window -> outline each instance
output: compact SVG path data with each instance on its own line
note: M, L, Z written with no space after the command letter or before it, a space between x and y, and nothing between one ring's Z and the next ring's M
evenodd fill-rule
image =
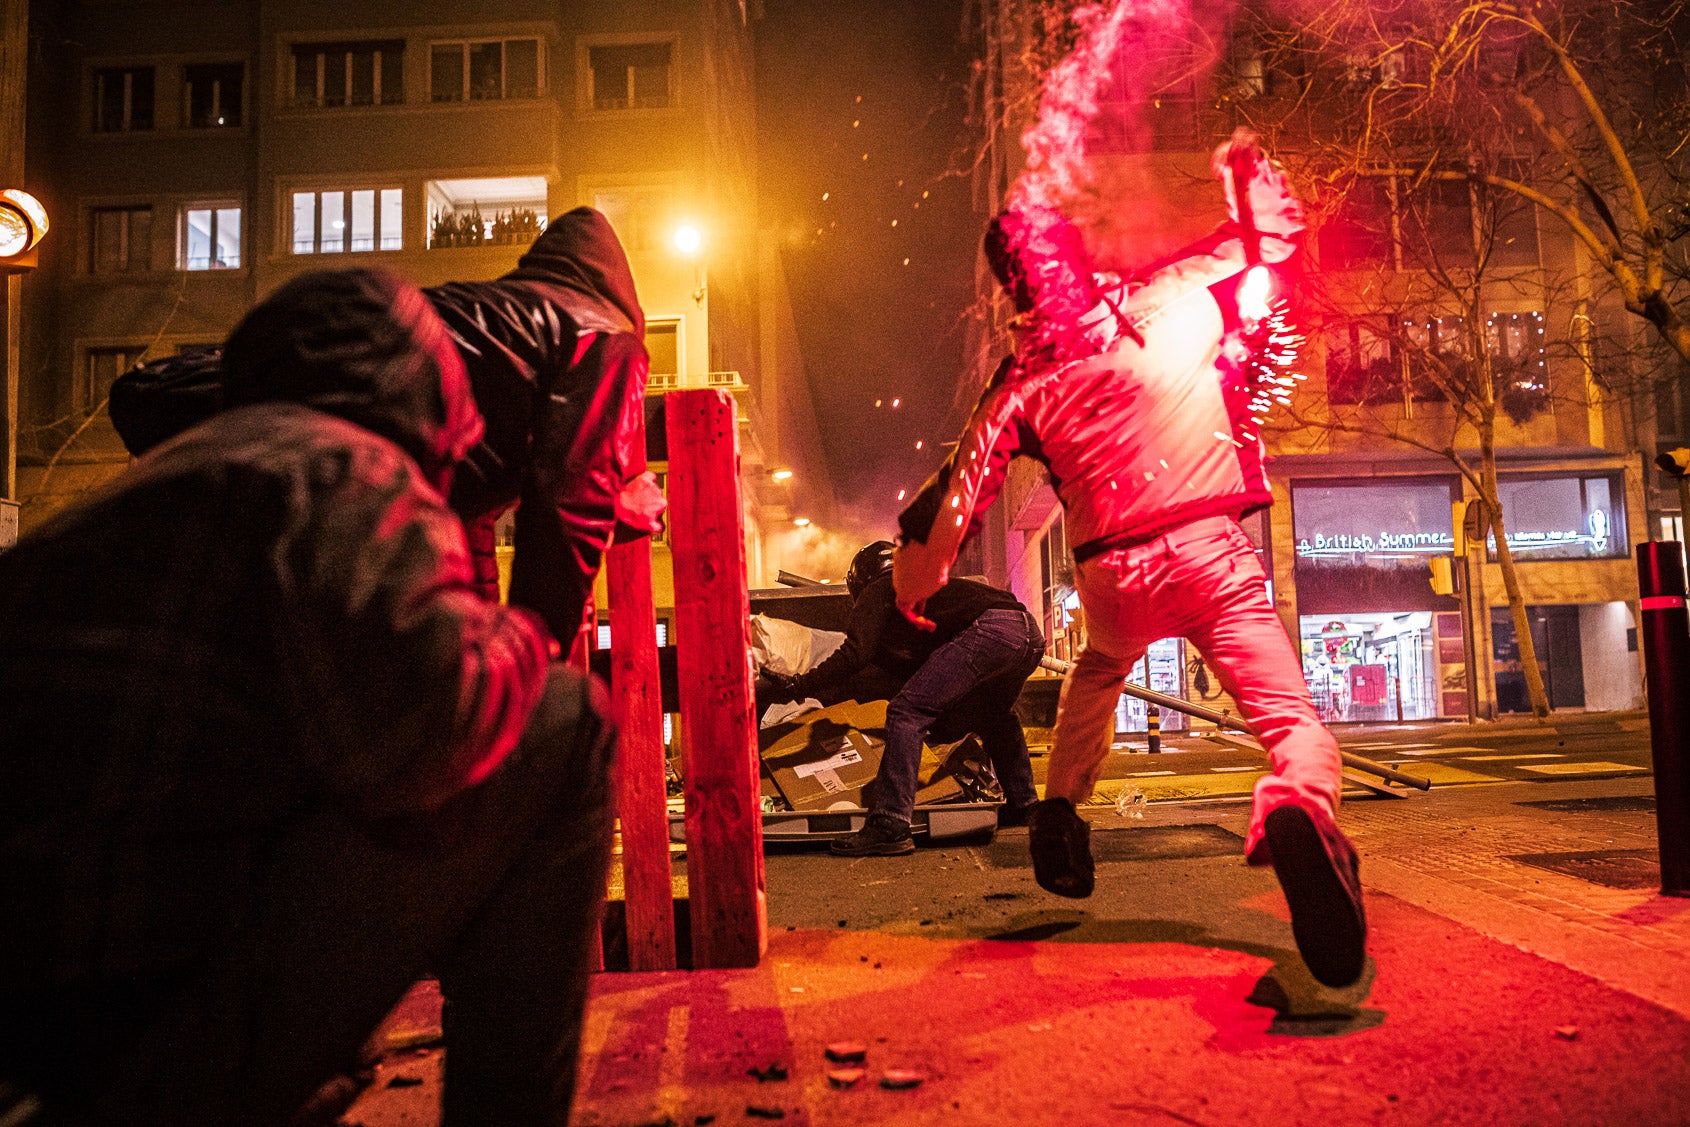
M1415 265L1447 268L1472 267L1475 253L1471 190L1467 180L1442 180L1432 179L1412 187L1405 183L1398 185L1400 220L1405 258Z
M1501 478L1497 484L1509 547L1517 560L1553 560L1625 557L1631 552L1626 529L1622 481L1615 475L1605 474L1574 477L1534 478ZM1488 534L1487 543L1494 559L1495 534Z
M242 213L239 204L207 203L187 206L182 213L181 265L183 269L191 271L240 268L241 264L241 237Z
M151 269L152 208L148 206L95 207L90 213L90 245L89 272L97 274L111 274L147 271Z
M1542 314L1534 311L1525 313L1496 313L1486 319L1486 346L1491 359L1498 404L1516 424L1524 424L1548 407L1549 384L1544 345L1545 332Z
M667 227L674 218L674 193L666 187L629 187L601 190L594 193L593 206L605 215L627 252L634 253L656 249L664 243Z
M647 388L656 389L679 387L680 363L679 336L680 324L679 320L647 321L645 336L645 343L650 361L650 376Z
M1474 387L1470 345L1465 317L1445 316L1423 321L1405 321L1402 327L1410 386L1414 398L1424 401L1441 401L1447 399L1447 387L1470 389Z
M1392 256L1392 208L1389 181L1380 177L1355 177L1344 185L1340 195L1318 202L1326 217L1320 225L1318 241L1322 267L1337 270L1390 263Z
M530 245L545 227L548 210L548 185L543 177L501 177L430 181L426 188L429 248L492 245Z
M403 248L403 221L402 190L397 188L297 191L292 194L292 251L296 254L367 252L378 250L399 250Z
M137 365L146 349L145 345L132 344L112 347L96 347L87 349L73 388L73 407L78 411L86 412L96 409L109 398L111 387L116 378Z
M1328 399L1330 403L1349 405L1382 403L1400 401L1403 393L1401 367L1391 340L1364 324L1352 322L1327 325L1325 332Z
M183 69L183 121L191 128L239 127L242 122L242 95L244 64L228 63L187 65Z
M1536 205L1505 189L1480 184L1475 186L1487 221L1486 228L1490 234L1489 265L1508 268L1522 267L1534 268L1540 265L1540 250ZM1500 175L1516 181L1522 181L1529 173L1517 163L1506 162L1496 170Z
M154 125L154 68L150 67L105 68L94 70L92 130L96 132L121 132L151 130Z
M348 107L398 104L403 102L403 39L331 43L297 44L292 48L294 107Z
M588 49L591 84L591 103L595 110L662 108L671 105L671 60L672 46L669 42L594 46Z
M430 99L435 102L529 98L539 97L541 90L541 60L540 41L536 39L501 40L434 43L430 55Z

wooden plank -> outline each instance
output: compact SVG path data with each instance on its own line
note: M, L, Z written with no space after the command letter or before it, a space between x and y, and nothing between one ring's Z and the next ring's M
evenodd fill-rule
M682 727L690 917L695 968L755 967L766 947L767 924L745 553L740 490L737 412L732 398L722 390L694 389L669 393L665 400L669 461L668 495L676 593L676 644Z
M615 774L616 800L621 829L627 941L630 970L674 970L676 958L664 748L650 539L644 538L611 547L606 564L612 641L612 696L621 735Z

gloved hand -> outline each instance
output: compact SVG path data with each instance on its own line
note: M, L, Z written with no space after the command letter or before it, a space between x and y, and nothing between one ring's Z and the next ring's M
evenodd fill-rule
M761 717L772 704L791 702L796 697L793 688L797 678L765 669L760 669L754 684L755 707L757 715Z

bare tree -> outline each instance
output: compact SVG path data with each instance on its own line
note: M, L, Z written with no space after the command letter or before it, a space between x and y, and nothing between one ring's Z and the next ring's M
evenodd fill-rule
M1554 408L1555 394L1600 416L1604 403L1648 397L1651 382L1626 383L1598 361L1597 307L1609 298L1646 324L1679 357L1690 362L1690 335L1679 309L1683 262L1678 248L1687 115L1679 40L1681 7L1620 0L1545 6L1469 0L1379 0L1363 7L1336 0L1283 11L1241 7L1236 21L1229 101L1298 165L1301 181L1315 186L1323 270L1316 288L1327 324L1378 341L1371 388L1332 389L1323 403L1298 403L1296 422L1372 434L1447 457L1485 504L1535 714L1549 712L1497 488L1497 447L1529 438L1532 419ZM1539 327L1508 325L1499 313L1531 293L1569 314L1524 356L1509 340ZM1516 253L1538 230L1562 232L1560 256ZM1399 259L1381 269L1343 258L1358 245ZM1380 409L1385 376L1395 380L1395 409ZM1560 389L1541 363L1562 356Z

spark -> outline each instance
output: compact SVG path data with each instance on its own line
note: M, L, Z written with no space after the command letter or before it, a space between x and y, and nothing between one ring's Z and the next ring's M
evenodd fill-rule
M915 449L919 450L922 449L924 444L922 440L918 440L915 444Z
M830 198L830 192L824 192L821 197L824 202Z
M907 489L899 489L897 496L897 500L901 501L904 500L907 494Z
M894 409L900 407L901 403L901 398L893 398L891 405Z

